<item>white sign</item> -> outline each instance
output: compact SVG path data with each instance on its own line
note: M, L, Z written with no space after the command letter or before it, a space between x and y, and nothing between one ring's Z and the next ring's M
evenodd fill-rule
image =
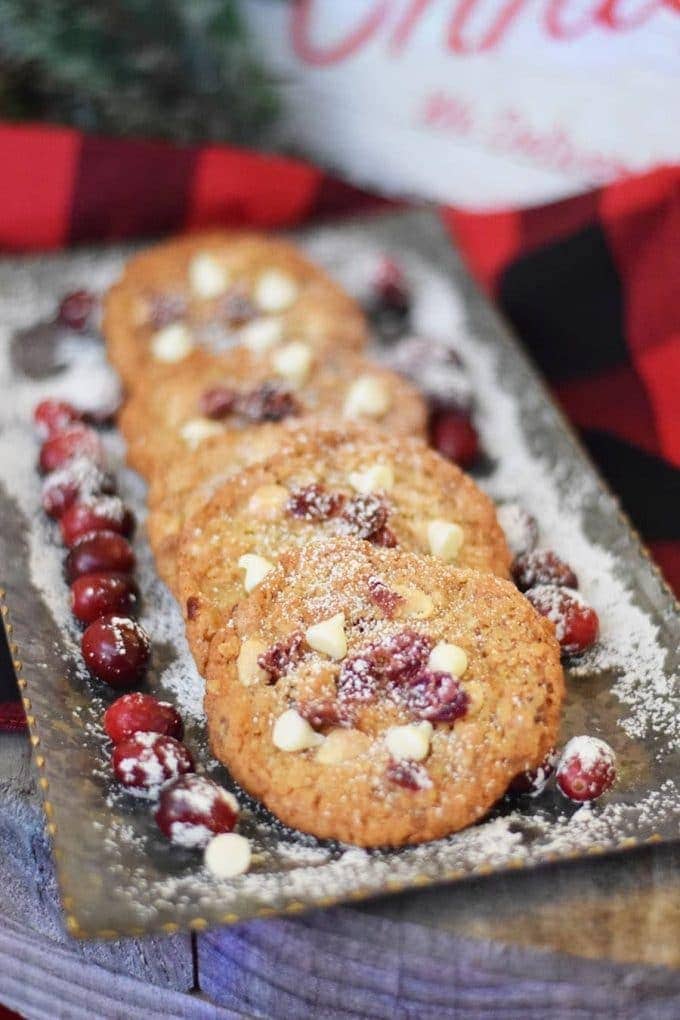
M680 162L680 0L300 0L288 3L265 0L243 0L243 10L265 62L280 81L286 110L285 137L303 153L345 173L356 182L392 193L422 196L475 210L544 203L667 163Z

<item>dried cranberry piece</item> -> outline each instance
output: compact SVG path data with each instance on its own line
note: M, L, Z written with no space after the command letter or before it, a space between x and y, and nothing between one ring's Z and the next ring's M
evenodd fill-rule
M81 649L85 663L91 675L115 688L127 688L142 680L148 667L150 656L150 640L145 630L135 621L129 618L111 614L95 621L88 626L83 635L81 643Z
M382 256L379 261L372 281L372 285L375 296L381 305L397 313L406 314L410 307L410 292L404 271L396 260L387 256Z
M356 721L355 714L351 708L333 699L316 699L311 701L298 703L297 709L300 715L307 720L316 731L328 727L352 727Z
M472 467L478 459L480 452L479 437L469 414L463 411L451 409L444 409L434 412L430 424L430 440L433 447L446 458L465 469Z
M90 535L98 531L114 532L129 537L134 530L134 517L132 513L117 496L96 496L84 502L75 502L65 510L60 521L60 527L64 543L71 547L86 535Z
M222 315L230 327L238 327L251 320L258 314L258 310L246 292L240 288L234 287L229 290L220 301L217 313Z
M159 293L149 296L148 301L150 322L153 328L158 330L184 317L187 311L187 299L181 294Z
M578 579L572 568L551 551L541 549L532 551L517 557L512 566L512 575L516 585L522 592L539 585L556 585L571 588L578 588Z
M76 500L85 501L94 496L114 494L117 483L112 475L104 471L95 463L86 457L77 457L62 468L50 473L44 480L42 491L42 504L46 514L58 520L63 514Z
M510 502L500 505L497 509L497 517L506 539L507 544L513 556L520 557L531 552L537 544L539 533L538 524L535 518L520 504L516 502Z
M404 630L382 641L369 644L360 652L344 660L337 682L339 697L344 700L369 701L374 698L378 689L385 686L406 685L425 668L433 643L429 637L409 630Z
M199 613L200 607L200 599L196 596L188 596L186 603L186 615L188 620L192 621L196 619Z
M185 745L171 736L152 732L138 732L114 746L112 757L112 769L118 781L133 793L149 796L156 795L164 784L185 774L194 772L195 768L193 757Z
M376 541L380 538L385 538L385 532L390 513L389 505L381 496L370 493L357 496L348 501L342 512L342 517L348 531L360 538L371 541Z
M248 393L240 394L238 402L238 411L246 418L254 422L271 421L276 422L300 413L300 407L294 395L288 390L275 383L265 382L258 388Z
M368 588L371 601L381 609L388 618L392 618L399 605L404 601L402 596L398 593L392 590L379 578L375 576L371 576L368 580Z
M452 722L467 715L469 696L461 687L459 680L448 673L424 670L409 680L409 686L405 694L406 707L415 717L435 722Z
M72 405L66 402L53 399L47 399L40 402L35 408L33 417L39 434L42 438L47 438L57 434L73 424L82 420L82 414Z
M196 775L186 775L169 784L161 792L159 804L154 816L159 828L172 843L188 848L203 848L215 834L233 831L238 818L238 804L234 796L207 777Z
M336 515L341 509L345 500L342 494L329 491L322 485L317 483L313 483L306 486L293 489L286 505L286 511L293 516L304 520L317 522L326 520Z
M151 732L168 736L181 740L183 736L183 723L181 717L172 704L158 700L149 694L133 692L121 696L108 707L103 716L103 723L105 731L115 745L140 732Z
M79 577L71 584L71 606L73 614L81 623L88 624L101 617L109 614L130 615L136 611L139 601L139 591L133 579L126 574L114 573L104 573L102 574L87 574Z
M397 546L398 542L396 535L388 526L384 526L375 534L371 536L370 540L375 546L386 548L393 548Z
M295 631L292 635L272 646L258 657L258 665L269 674L270 680L273 684L287 673L293 666L304 657L304 634Z
M542 762L535 768L519 773L513 780L509 787L509 792L511 793L536 797L542 792L555 771L558 759L557 753L553 747L546 755Z
M343 661L337 682L338 696L343 700L363 702L370 702L375 698L380 682L380 675L374 668L369 655L357 654L347 658Z
M613 785L617 778L616 759L613 749L600 739L584 735L570 739L564 749L557 768L556 783L561 792L570 799L576 802L593 800L599 797Z
M564 654L577 654L583 652L597 640L599 633L599 619L595 610L586 603L579 593L569 588L550 585L539 585L525 592L526 597L540 614L546 617L554 624L557 639Z
M234 390L222 386L215 387L205 392L200 398L199 407L201 412L204 416L214 420L220 420L234 412L238 399L238 394Z
M93 293L84 289L80 289L65 295L61 302L58 313L58 320L62 325L77 331L83 331L88 324L96 305L96 298Z
M100 438L94 430L82 424L76 423L47 439L41 447L39 458L39 468L45 474L61 468L76 457L86 457L101 466L104 462L104 450Z
M387 766L386 775L389 781L403 788L416 791L430 787L432 783L426 769L418 763L407 760L398 760L391 759Z
M135 557L132 548L127 540L117 532L101 531L83 537L72 547L65 561L65 571L68 581L72 582L81 575L106 572L123 573L130 573L135 568Z

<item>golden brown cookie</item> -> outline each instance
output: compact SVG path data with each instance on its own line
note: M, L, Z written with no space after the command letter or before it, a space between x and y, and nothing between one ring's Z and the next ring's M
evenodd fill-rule
M188 374L181 373L169 378L151 380L137 388L120 413L119 425L128 443L128 462L148 478L157 469L165 471L180 451L197 449L205 439L225 431L268 422L299 420L308 415L339 419L349 423L366 422L380 425L393 434L403 436L424 434L427 416L424 401L411 385L398 375L357 355L328 351L320 364L312 363L304 381L295 382L275 373L270 365L242 350L229 352L221 361L204 364Z
M389 551L346 538L287 551L277 567L240 607L233 621L215 635L209 657L205 704L212 751L246 790L257 797L285 823L312 834L366 846L413 844L447 835L482 818L519 772L537 767L556 740L564 686L559 649L551 629L512 584L493 575L455 568L402 551Z
M105 300L103 326L109 357L129 389L135 389L143 381L169 370L172 375L180 368L189 374L206 359L218 358L237 344L244 344L257 357L270 357L297 343L319 356L329 349L360 351L368 339L365 320L358 306L347 294L290 242L250 232L217 231L169 240L137 255L127 263L120 281L111 288Z
M228 618L237 604L277 561L281 551L291 545L302 545L321 537L350 534L382 547L408 549L438 560L508 576L510 556L491 501L468 476L417 439L387 437L379 430L358 426L343 429L315 423L291 432L272 457L247 469L220 485L184 527L181 538L176 591L187 617L187 636L200 670L204 665L211 636Z

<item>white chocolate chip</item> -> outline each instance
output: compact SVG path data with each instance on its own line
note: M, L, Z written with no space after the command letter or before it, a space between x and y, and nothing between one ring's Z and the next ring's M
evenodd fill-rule
M431 617L434 611L434 601L428 594L415 587L410 586L394 585L394 590L403 597L403 601L397 608L397 616L400 618L408 618L427 619Z
M432 555L446 562L451 562L456 559L463 543L464 537L463 529L457 524L441 520L434 520L429 523L427 532L430 551Z
M176 363L184 359L194 348L190 333L186 326L179 321L166 326L154 334L151 340L151 350L155 360L167 363Z
M346 396L343 413L348 417L355 417L366 416L379 419L385 415L391 405L391 398L388 388L383 380L377 377L369 375L365 375L358 378L351 386Z
M221 833L212 838L206 847L204 853L204 863L207 869L216 877L220 879L232 878L245 873L249 870L252 855L249 841L243 836L237 833L231 832L227 833Z
M316 754L316 759L320 764L329 765L336 764L354 759L367 751L371 744L371 738L359 730L348 728L333 729L327 734L324 742L319 748Z
M350 483L355 490L363 494L379 492L388 492L392 490L395 481L393 468L391 464L381 463L368 468L361 472L352 472L349 476Z
M344 658L347 653L347 641L345 631L345 620L344 613L339 613L331 617L311 626L305 632L306 641L312 649L323 653L337 660Z
M239 336L242 343L256 354L261 354L280 343L284 334L283 324L280 319L272 317L261 317L253 320L245 325L240 331Z
M288 709L276 721L273 728L272 739L275 746L281 750L288 752L302 751L322 744L324 739L322 735L318 734L304 718L294 709Z
M236 663L237 673L240 683L244 686L250 686L267 679L268 673L258 664L258 659L266 650L266 646L263 642L256 639L247 639L242 643Z
M184 423L180 430L180 435L187 445L192 449L196 449L201 442L213 436L222 434L224 431L224 426L219 423L206 418L191 419Z
M308 344L300 341L294 341L280 348L274 355L272 360L274 368L277 374L292 384L301 385L306 381L309 375L313 358L312 350Z
M273 521L281 517L285 506L290 497L290 493L285 487L274 484L262 485L253 492L248 504L249 511L257 518L261 520Z
M228 287L230 282L229 271L211 255L207 253L200 253L193 257L189 265L188 273L191 290L200 299L213 299L224 293Z
M245 571L244 584L244 588L248 594L265 578L270 571L274 569L274 564L265 558L256 554L244 554L238 559L238 567Z
M464 674L468 666L468 656L462 648L452 643L439 642L431 651L428 661L428 668L433 671L448 673L453 676L460 677Z
M426 758L429 752L433 729L432 723L426 721L391 727L387 731L385 736L387 747L391 755L397 760L406 759L414 761L421 761Z
M262 273L258 280L255 288L254 299L259 308L266 312L280 312L290 307L297 298L299 289L295 280L287 274L277 269L272 269Z

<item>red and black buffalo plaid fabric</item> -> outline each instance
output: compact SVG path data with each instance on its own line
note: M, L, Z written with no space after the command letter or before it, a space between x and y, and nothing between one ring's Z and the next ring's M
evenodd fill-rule
M514 325L598 465L662 567L670 584L680 593L680 168L668 168L541 208L480 215L442 208L442 217L473 272ZM216 224L286 227L311 219L379 207L385 200L346 184L309 164L221 146L182 148L161 143L88 137L70 129L0 125L0 248L7 252L52 249L87 241L108 240L197 229ZM15 727L24 722L13 693L0 678L0 726Z

